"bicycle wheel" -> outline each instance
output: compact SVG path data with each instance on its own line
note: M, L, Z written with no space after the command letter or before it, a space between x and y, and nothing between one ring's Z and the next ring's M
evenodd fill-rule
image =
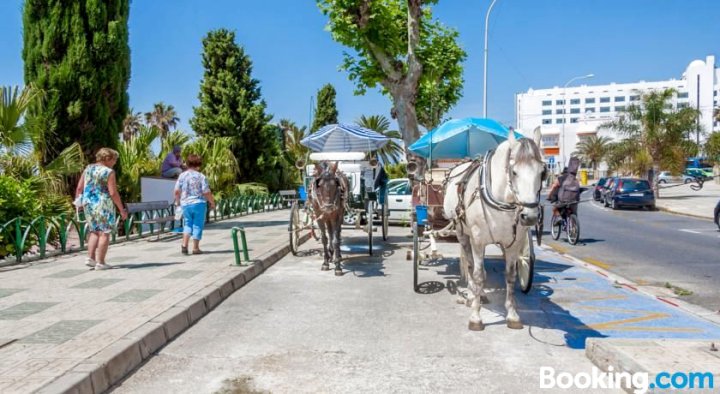
M551 219L551 233L552 237L555 241L559 239L562 227L562 221L561 221L559 216L555 215L553 215Z
M302 223L300 217L298 202L294 201L291 208L288 228L290 249L293 255L298 255L299 245L300 232L302 228Z
M567 224L567 229L568 241L572 246L578 243L580 232L580 227L579 222L575 214L571 214L568 219Z

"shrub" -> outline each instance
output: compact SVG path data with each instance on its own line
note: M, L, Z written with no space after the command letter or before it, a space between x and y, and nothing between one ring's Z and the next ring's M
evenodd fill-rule
M245 183L243 184L239 184L235 186L235 194L238 195L254 196L259 195L268 195L269 191L266 185L259 183Z
M0 227L17 217L23 217L29 221L40 215L40 202L28 181L20 181L14 178L0 174ZM0 258L15 252L13 241L15 237L14 226L10 225L7 229L0 229ZM28 249L34 244L33 240L29 240L25 248Z

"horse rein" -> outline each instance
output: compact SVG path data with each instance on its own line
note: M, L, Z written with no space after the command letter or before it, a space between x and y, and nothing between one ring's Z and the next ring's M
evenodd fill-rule
M330 178L326 174L330 171L324 170L323 173L318 176L318 179L313 180L313 187L311 193L311 195L314 201L317 201L319 207L322 213L318 219L322 217L326 213L332 212L337 209L337 203L342 193L342 183L339 176L336 174L332 175L333 179L336 183L338 190L335 194L334 199L329 203L322 203L322 200L318 196L316 191L319 186L320 181L324 178Z

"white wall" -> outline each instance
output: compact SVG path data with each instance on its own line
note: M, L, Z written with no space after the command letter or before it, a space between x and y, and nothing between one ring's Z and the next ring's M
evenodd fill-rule
M152 177L141 177L141 202L158 201L167 201L172 204L174 200L174 190L176 179L168 179Z

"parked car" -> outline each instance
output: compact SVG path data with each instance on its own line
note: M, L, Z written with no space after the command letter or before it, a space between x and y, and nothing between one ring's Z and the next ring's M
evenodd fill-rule
M672 175L671 171L661 171L658 176L658 183L662 184L673 183L689 183L694 181L694 177L686 174L682 174L678 176Z
M593 189L593 199L596 201L600 201L602 197L602 191L609 178L607 177L602 177L604 178L600 178L597 182L593 184L594 188Z
M388 221L396 223L409 223L410 221L412 208L412 186L410 180L406 178L391 179L387 184L388 196L389 214Z
M683 174L688 176L693 177L699 178L703 180L709 180L713 178L713 172L711 168L686 168Z
M616 178L605 194L604 204L606 207L610 206L614 210L624 206L633 206L655 210L655 200L654 191L649 182L645 179L629 178Z

